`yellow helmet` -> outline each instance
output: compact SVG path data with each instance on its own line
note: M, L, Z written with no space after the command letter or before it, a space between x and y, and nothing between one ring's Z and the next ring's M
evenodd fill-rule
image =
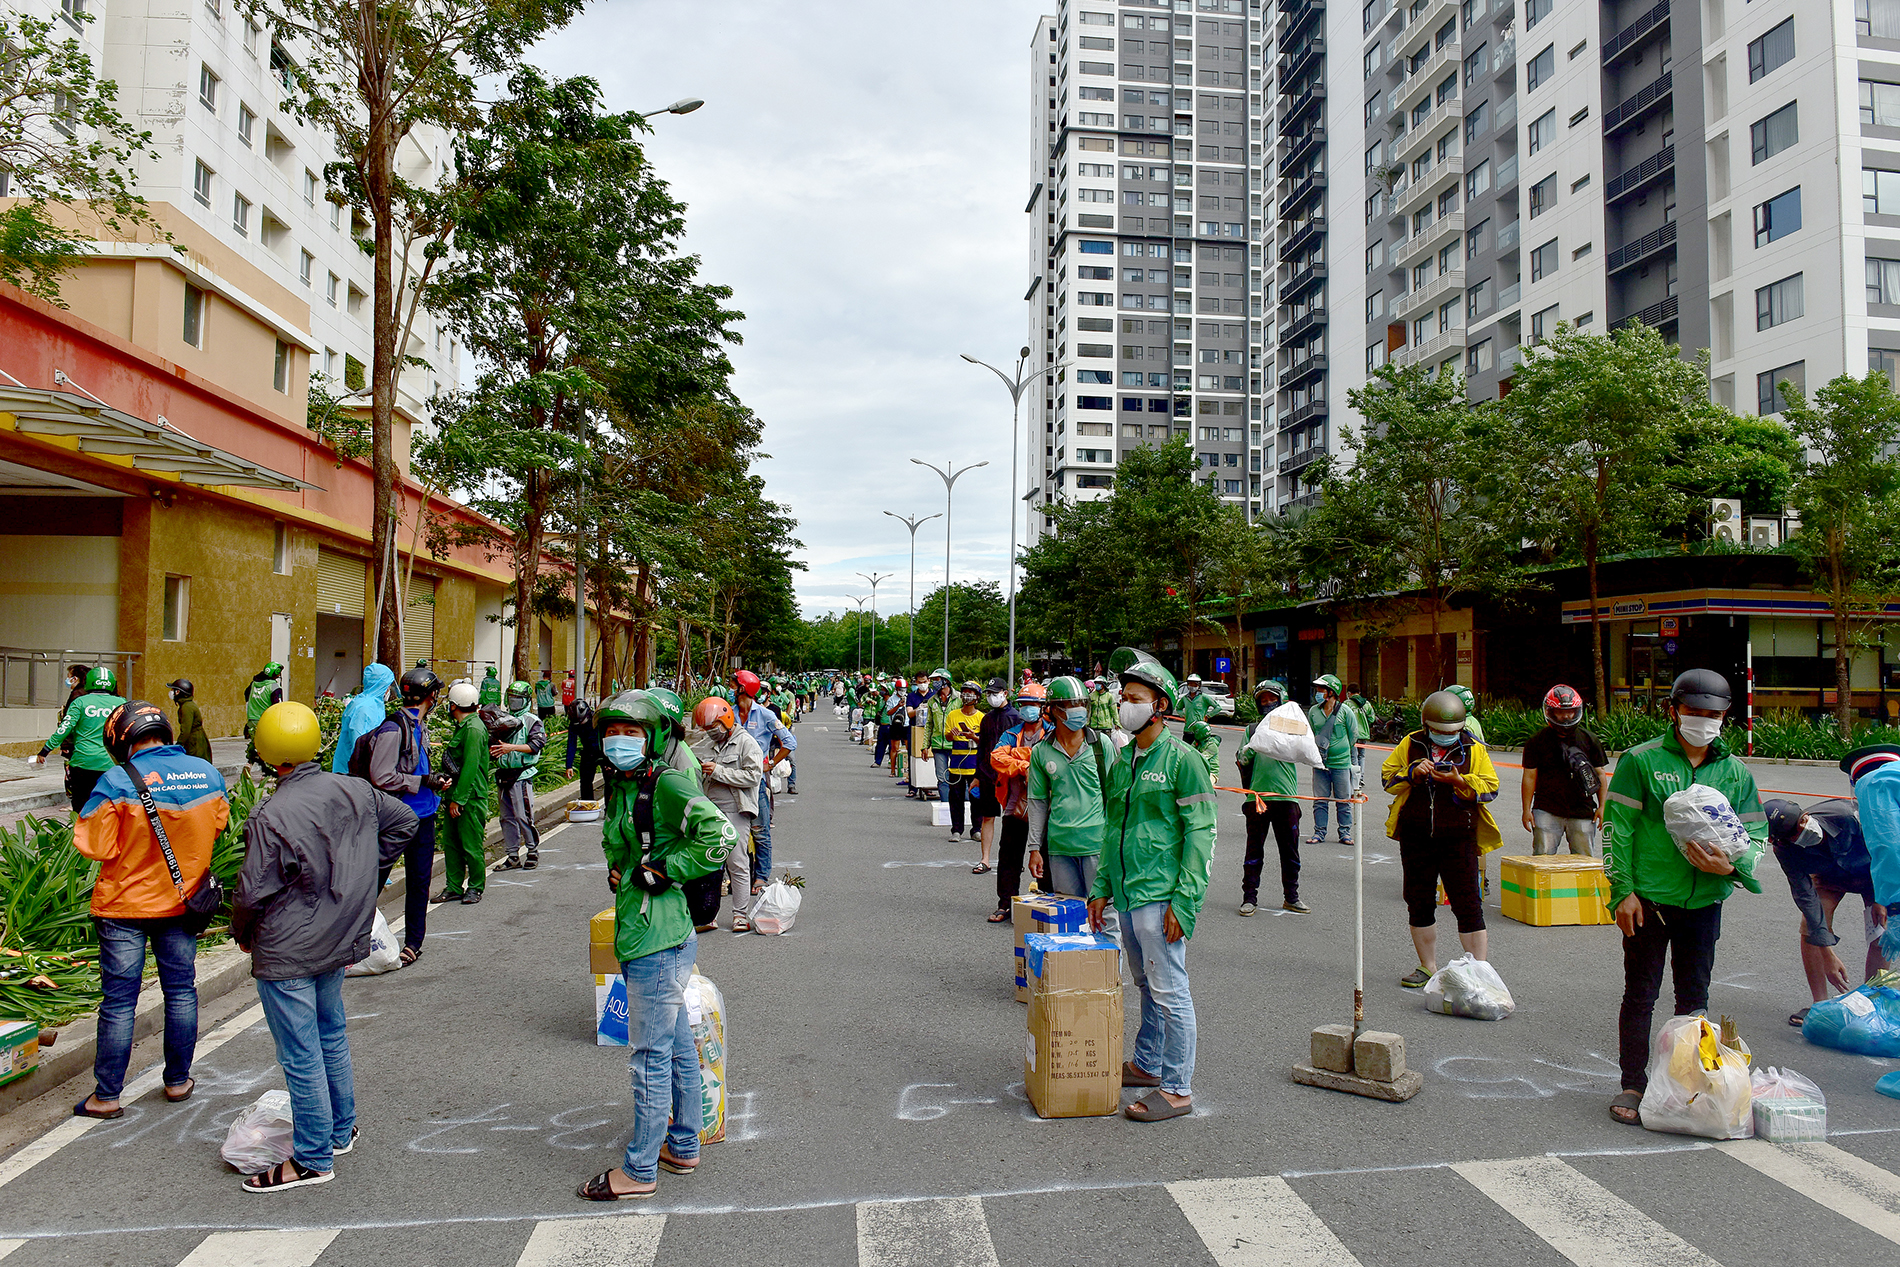
M259 759L272 769L287 765L295 765L314 760L321 746L322 740L318 719L309 707L299 702L287 701L270 706L261 716L253 732L252 742Z

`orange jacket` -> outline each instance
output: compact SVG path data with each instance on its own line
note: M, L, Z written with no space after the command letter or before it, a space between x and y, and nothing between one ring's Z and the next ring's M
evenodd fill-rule
M95 916L124 920L162 918L183 914L184 904L148 822L141 800L122 767L113 767L101 777L74 828L74 844L80 853L102 864L89 907ZM210 763L188 756L176 744L142 750L133 759L150 791L180 871L186 895L197 888L209 868L215 842L230 818L224 779Z

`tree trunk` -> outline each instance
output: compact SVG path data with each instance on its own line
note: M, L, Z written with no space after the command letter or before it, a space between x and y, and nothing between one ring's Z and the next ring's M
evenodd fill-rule
M544 523L546 484L541 472L530 472L526 484L526 511L514 555L517 634L512 665L513 680L528 679L529 655L538 649L538 618L533 611L533 598L544 537Z
M1586 541L1586 569L1588 581L1589 621L1592 646L1594 691L1597 716L1601 718L1608 716L1609 704L1606 671L1603 654L1599 611L1599 590L1598 563L1594 539Z
M1848 643L1847 621L1843 612L1844 604L1837 603L1835 611L1836 641L1834 664L1837 697L1835 714L1840 734L1851 746L1855 718L1851 690L1851 653Z
M398 582L397 551L392 547L399 513L400 475L394 455L394 414L399 366L397 311L402 296L395 293L392 275L393 239L393 196L395 141L391 119L372 107L368 139L366 194L374 226L373 287L373 343L370 385L372 390L372 457L374 484L372 543L379 592L385 595L375 636L376 660L401 672L403 652L400 628L402 594ZM366 94L373 103L380 98L366 82Z

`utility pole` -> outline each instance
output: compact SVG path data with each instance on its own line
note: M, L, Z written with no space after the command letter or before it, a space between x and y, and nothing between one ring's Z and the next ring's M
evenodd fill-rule
M863 653L862 619L863 607L869 598L860 597L847 599L857 605L857 614L854 620L854 628L857 638L857 670L862 673Z
M944 606L942 664L947 667L949 662L948 644L949 640L951 586L951 525L952 494L955 481L968 471L988 465L986 461L976 463L955 471L948 460L943 469L939 470L929 463L913 458L912 462L932 471L943 481L946 489L946 570L943 588Z

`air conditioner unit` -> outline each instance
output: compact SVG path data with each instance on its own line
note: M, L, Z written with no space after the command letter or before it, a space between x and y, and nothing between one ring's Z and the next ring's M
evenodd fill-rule
M1782 535L1782 540L1787 541L1800 533L1802 521L1799 516L1790 513L1784 515L1781 521Z
M1742 506L1740 501L1735 499L1712 499L1710 515L1710 539L1733 544L1739 543L1742 526Z
M1780 545L1781 539L1782 520L1774 518L1748 518L1746 524L1748 545L1753 548L1772 549Z

